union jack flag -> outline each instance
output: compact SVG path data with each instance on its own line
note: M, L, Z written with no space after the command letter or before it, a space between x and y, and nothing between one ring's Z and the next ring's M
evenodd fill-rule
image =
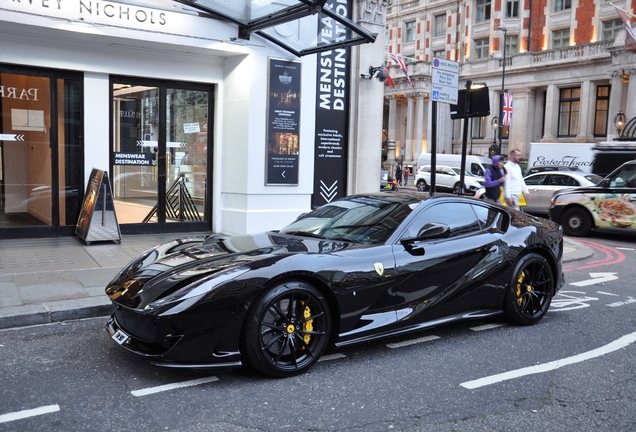
M405 75L407 80L411 86L412 87L414 87L414 85L409 77L407 68L402 58L398 55L392 53L388 53L388 55L395 64L399 65L400 68Z
M503 114L502 125L506 126L510 126L512 121L513 102L512 98L512 94L504 91L503 102Z

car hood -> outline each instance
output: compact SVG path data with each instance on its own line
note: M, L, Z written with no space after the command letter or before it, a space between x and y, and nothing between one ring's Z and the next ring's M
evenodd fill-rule
M155 247L143 253L124 268L106 288L106 294L114 301L132 307L142 307L155 300L175 292L193 283L211 278L220 273L229 274L235 269L240 267L246 270L254 269L270 265L287 256L301 254L330 254L346 249L361 246L350 242L316 239L269 232L256 235L248 235L232 237L210 237L206 239L187 238L172 241Z

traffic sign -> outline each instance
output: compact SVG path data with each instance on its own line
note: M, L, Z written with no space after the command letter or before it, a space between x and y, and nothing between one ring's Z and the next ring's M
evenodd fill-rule
M432 64L432 100L443 103L458 104L459 63L452 61L435 57L434 56Z

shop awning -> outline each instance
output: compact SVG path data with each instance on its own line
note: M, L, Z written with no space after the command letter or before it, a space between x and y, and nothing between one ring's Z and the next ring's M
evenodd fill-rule
M249 39L252 34L256 34L276 44L299 57L310 54L345 47L374 42L377 35L368 31L344 16L341 8L325 6L328 0L174 0L174 2L202 12L201 16L231 21L238 25L237 39ZM319 32L320 22L324 31Z

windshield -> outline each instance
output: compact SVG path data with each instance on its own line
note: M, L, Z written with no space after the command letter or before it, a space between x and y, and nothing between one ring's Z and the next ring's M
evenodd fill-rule
M350 197L328 204L302 216L294 222L281 230L281 234L289 234L335 240L342 240L354 242L377 243L386 241L399 225L411 212L415 206L403 203L394 202L372 197Z

